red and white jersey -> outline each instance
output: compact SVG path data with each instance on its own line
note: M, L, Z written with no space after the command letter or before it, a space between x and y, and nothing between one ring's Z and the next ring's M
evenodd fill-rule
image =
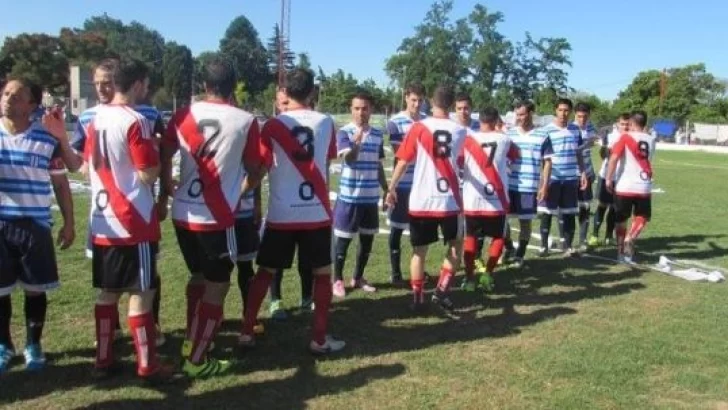
M90 227L93 243L100 245L132 245L143 242L160 240L160 228L151 185L144 184L136 171L159 166L159 151L151 139L149 122L131 107L123 105L105 105L98 107L95 117L88 127L84 150L84 158L90 164L89 169L92 197Z
M651 195L653 174L651 162L654 155L656 142L654 137L648 134L641 132L629 132L619 137L612 149L612 155L617 157L619 161L616 168L615 179L616 180L615 189L617 195L631 197L648 197Z
M496 216L505 215L509 212L508 181L508 163L519 158L519 151L506 134L495 132L475 132L466 137L461 153L461 162L463 166L463 200L464 214L468 216Z
M331 117L312 110L292 110L281 114L265 123L261 132L261 154L264 164L269 170L269 196L266 226L275 229L288 230L315 229L331 226L332 214L329 197L327 162L336 158L336 139L334 122Z
M176 112L170 121L164 140L165 146L173 150L180 149L180 181L173 200L171 214L174 224L193 231L214 231L227 229L235 224L235 214L241 198L242 183L245 175L245 165L256 166L260 164L259 149L260 139L257 121L253 115L224 102L212 101L200 101Z
M416 217L442 217L460 214L462 207L462 201L457 170L457 160L467 133L466 129L449 119L431 117L414 124L405 137L404 141L396 153L397 158L408 163L415 161L413 185L409 200L409 214Z

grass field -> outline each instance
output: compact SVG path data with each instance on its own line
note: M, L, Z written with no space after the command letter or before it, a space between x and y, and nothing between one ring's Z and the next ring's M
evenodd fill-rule
M598 408L728 408L727 291L725 284L691 283L655 272L588 258L565 261L558 254L539 261L532 252L525 269L498 271L500 286L492 296L454 291L459 319L434 314L415 318L408 310L408 289L388 286L389 266L384 234L377 237L367 275L381 290L372 296L355 291L333 305L331 331L349 342L347 349L338 356L316 361L305 351L310 333L310 313L292 310L293 316L285 323L265 321L267 333L254 352L240 356L234 347L239 324L240 298L234 285L226 306L226 321L217 343L216 357L240 359L232 375L151 390L135 380L133 349L128 337L116 347L128 366L124 376L98 385L89 377L94 355L93 290L90 286L90 264L82 255L88 202L80 196L76 197L78 241L72 249L58 254L63 283L62 289L52 294L44 343L51 365L42 375L25 373L19 359L11 372L0 378L0 407L12 409L73 408L262 408L269 409L450 408L575 409ZM655 167L657 185L666 192L654 195L654 217L639 244L639 261L654 263L660 254L728 268L728 219L725 210L728 167L725 155L657 152ZM164 283L162 310L163 325L169 340L162 353L176 360L184 321L184 290L187 274L170 227L166 222L160 268ZM288 307L299 305L298 277L292 270L285 278L284 299ZM14 294L14 341L21 346L25 338L20 294ZM435 272L442 252L435 247L428 268ZM353 268L353 248L346 269L349 279ZM613 257L612 248L597 253Z

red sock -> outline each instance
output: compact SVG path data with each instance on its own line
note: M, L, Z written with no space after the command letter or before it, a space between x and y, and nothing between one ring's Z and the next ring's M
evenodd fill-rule
M615 230L618 253L621 254L624 252L624 245L626 233L626 228L624 225L620 225L615 228Z
M475 259L477 244L477 239L473 236L466 236L464 240L464 260L465 270L466 276L469 280L474 278L475 263Z
M112 365L114 360L113 351L113 344L114 334L118 318L118 308L116 304L112 305L102 305L96 304L95 309L96 339L97 343L96 354L96 361L95 366L98 368L105 368Z
M314 282L313 297L315 305L314 312L313 336L313 340L317 343L321 345L325 342L328 320L329 310L332 298L332 292L331 279L330 275L314 275Z
M187 320L186 331L186 336L189 341L193 336L191 332L193 317L194 319L198 304L204 295L205 289L204 283L198 282L188 282L186 289L187 309L186 315Z
M254 332L253 329L256 323L260 308L269 288L272 278L272 274L265 270L259 269L258 272L251 281L246 306L247 314L243 322L242 335L253 336Z
M642 231L646 225L647 221L643 216L636 216L633 220L630 228L629 235L629 240L632 241L638 238Z
M441 267L440 275L438 280L437 289L442 292L446 292L449 290L453 273L451 270L444 267Z
M193 327L192 350L189 359L191 362L196 364L200 363L208 350L211 341L213 340L220 323L223 311L222 305L215 305L202 301L201 300L194 322L198 325Z
M505 243L503 238L494 238L491 243L489 250L489 257L486 264L486 270L488 273L492 273L497 265L498 261L502 254L504 249Z
M133 339L137 356L137 374L143 377L153 375L159 368L159 361L156 349L156 328L152 312L148 312L144 314L128 317L128 323Z
M411 286L413 294L415 304L424 303L424 295L423 291L424 283L424 279L411 279Z

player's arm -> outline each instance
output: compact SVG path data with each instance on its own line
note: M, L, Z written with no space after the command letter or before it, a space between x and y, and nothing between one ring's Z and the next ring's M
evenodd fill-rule
M132 124L127 131L127 139L132 162L136 169L137 174L141 181L146 185L153 186L160 175L161 168L160 163L160 155L157 147L149 133L151 129L146 119L142 118Z
M382 190L385 194L389 190L388 187L387 180L384 168L383 160L385 159L385 153L383 147L383 145L379 145L379 155L378 174L378 178L380 186Z
M389 189L387 197L387 201L388 205L394 205L397 200L396 187L401 179L404 175L410 162L414 161L416 157L418 144L417 143L421 132L420 128L421 124L415 124L407 134L401 146L397 151L396 156L396 161L392 177L389 184Z
M73 172L77 171L83 164L83 157L75 152L70 142L65 127L65 123L61 117L57 117L50 113L46 113L42 118L42 123L48 131L59 143L59 153L66 167ZM74 141L80 137L77 134L81 133L83 142L85 139L85 131L78 121L74 135ZM81 147L81 153L83 147Z
M611 151L608 164L605 184L608 191L610 192L614 192L614 178L616 171L617 166L624 153L625 149L625 141L623 135L614 145Z
M178 111L170 120L166 130L163 134L160 146L160 186L158 202L165 204L170 196L173 196L176 188L173 179L173 158L179 148L179 142L177 132L177 124L180 117L183 116L182 111Z
M60 154L60 147L59 147L50 163L49 168L50 177L54 192L55 197L63 219L63 224L58 233L57 243L62 249L66 249L71 246L75 239L75 223L73 201L72 193L65 169Z
M357 130L354 134L352 139L350 139L348 133L342 130L340 130L337 135L337 145L338 155L344 160L346 164L350 165L358 160L358 156L360 151L364 133L363 130Z
M545 200L551 175L552 171L552 158L554 153L550 138L547 137L544 141L541 150L543 161L542 159L543 164L537 197L538 201Z

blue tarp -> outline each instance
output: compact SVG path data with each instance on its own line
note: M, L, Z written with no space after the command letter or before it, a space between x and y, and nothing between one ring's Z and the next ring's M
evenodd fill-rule
M675 121L666 119L658 119L653 123L652 127L656 132L658 137L668 137L673 138L678 129L678 125Z

